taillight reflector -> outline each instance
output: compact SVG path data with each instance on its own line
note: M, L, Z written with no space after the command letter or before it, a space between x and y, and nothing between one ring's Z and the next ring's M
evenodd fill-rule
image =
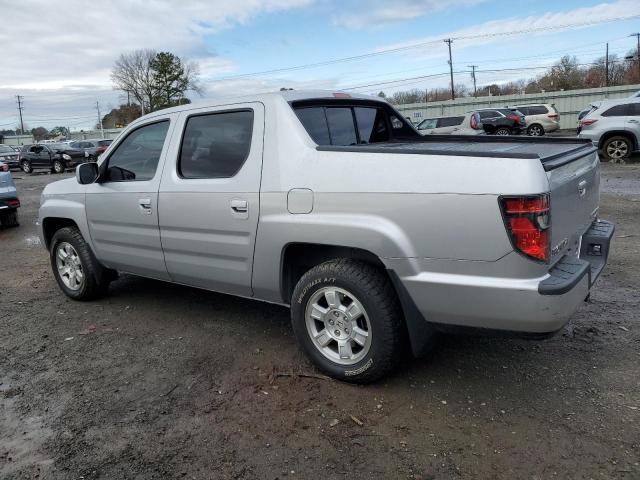
M20 203L18 199L10 199L12 200L8 200L7 203L10 207L15 208L16 208L20 207Z
M513 245L516 250L531 258L545 262L549 260L550 248L550 218L549 197L547 193L542 195L515 197L501 197L501 208L505 220L505 224Z
M521 120L519 116L514 114L512 114L508 116L508 117L516 122L516 124L521 125Z
M9 167L8 165L4 163L0 163L0 171L7 172L9 171Z
M579 121L579 124L582 126L586 126L594 124L596 121L597 123L597 119L583 119Z
M470 127L475 130L476 129L478 129L478 121L475 114L472 114L470 120Z
M557 114L548 114L548 117L552 119L556 119L560 116Z

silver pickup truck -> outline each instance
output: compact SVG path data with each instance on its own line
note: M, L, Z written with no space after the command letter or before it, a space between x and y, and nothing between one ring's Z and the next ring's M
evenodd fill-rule
M415 356L425 352L437 331L455 326L543 334L559 331L582 302L606 263L614 225L598 219L599 191L599 160L591 142L574 139L421 136L394 108L378 98L344 93L289 91L182 106L152 113L135 121L110 145L98 163L80 164L75 177L49 184L42 193L39 221L42 242L49 251L54 275L62 291L72 299L87 300L103 295L118 271L290 306L293 329L306 354L325 372L345 381L368 382L384 376L410 347Z

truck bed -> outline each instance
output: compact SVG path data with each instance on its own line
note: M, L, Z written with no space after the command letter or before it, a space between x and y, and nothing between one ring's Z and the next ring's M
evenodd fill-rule
M559 167L596 151L590 140L567 137L548 138L511 136L507 137L489 136L474 136L430 135L418 140L389 142L347 146L318 146L317 149L323 151L338 151L438 155L466 156L504 158L539 158L546 171Z

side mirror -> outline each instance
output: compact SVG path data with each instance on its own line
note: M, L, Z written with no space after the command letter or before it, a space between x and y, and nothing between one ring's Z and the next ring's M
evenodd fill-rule
M99 176L99 171L97 163L93 162L86 162L88 163L83 163L77 166L76 171L76 179L78 183L83 185L95 183Z

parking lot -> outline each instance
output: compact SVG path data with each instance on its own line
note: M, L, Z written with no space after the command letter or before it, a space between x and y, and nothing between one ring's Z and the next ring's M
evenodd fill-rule
M408 360L390 378L372 386L352 386L320 377L298 348L290 330L288 310L281 307L130 276L121 276L105 299L88 303L72 302L61 293L51 275L47 253L40 247L35 226L41 188L61 175L13 173L22 202L20 228L0 231L2 285L0 289L0 430L3 440L0 456L0 478L90 479L97 478L403 478L438 479L470 478L529 479L566 478L640 478L640 166L603 164L601 216L618 224L609 264L592 294L563 332L546 341L470 336L442 336L431 354L419 360Z

